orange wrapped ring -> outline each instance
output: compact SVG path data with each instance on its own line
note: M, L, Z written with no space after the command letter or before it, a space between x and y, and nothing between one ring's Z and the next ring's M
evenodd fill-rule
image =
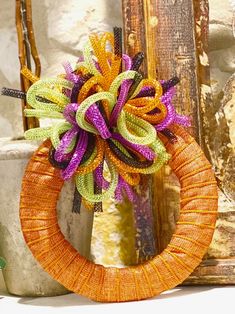
M20 217L24 236L28 246L35 257L45 270L55 279L70 290L97 301L112 302L138 300L155 296L166 290L174 287L184 281L189 275L200 263L211 241L216 220L217 206L217 187L214 175L210 165L197 143L187 132L180 127L173 126L172 130L179 140L173 144L165 140L167 151L173 155L169 163L181 184L181 203L180 215L175 231L170 242L165 250L160 254L140 265L123 268L107 267L95 264L80 255L64 237L60 230L57 220L56 209L57 202L63 183L59 170L54 168L48 161L48 152L50 145L50 141L45 141L34 154L27 166L23 180L20 207Z

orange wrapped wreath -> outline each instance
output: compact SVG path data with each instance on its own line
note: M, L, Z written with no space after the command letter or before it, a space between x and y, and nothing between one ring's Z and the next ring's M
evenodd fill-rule
M50 141L44 142L31 159L27 167L23 181L20 208L20 217L24 236L27 244L35 257L46 271L55 279L70 290L97 301L110 302L116 302L145 299L159 294L164 291L174 287L186 279L201 261L211 241L216 220L217 206L217 188L215 178L210 165L200 148L193 138L180 127L173 126L172 130L177 135L177 143L166 142L167 151L173 155L169 163L181 183L181 204L180 215L175 232L167 248L159 255L141 265L123 268L105 267L101 265L97 265L81 256L64 237L60 230L57 219L56 208L57 201L63 184L59 171L52 167L48 160L48 153L50 146Z
M52 126L29 129L24 135L29 139L46 139L30 160L23 179L20 206L20 217L24 236L27 244L35 257L46 271L68 289L97 301L115 302L145 299L156 295L181 283L200 263L211 241L216 220L217 206L217 185L211 166L195 141L183 128L189 125L189 118L181 115L175 111L172 101L178 79L174 78L168 81L159 81L151 79L144 79L139 71L143 56L141 52L132 58L121 53L121 30L116 28L114 34L92 35L89 42L85 45L83 57L79 59L74 70L69 63L64 64L66 73L57 77L39 80L26 67L21 72L33 83L26 95L28 103L33 109L25 109L27 117L50 118L57 120ZM118 202L125 196L131 201L135 201L135 187L140 181L141 176L157 172L167 161L180 181L181 188L180 215L173 237L165 250L160 254L140 265L123 268L107 267L95 264L80 255L64 237L59 228L56 210L57 201L64 181L74 176L77 187L75 201L74 212L79 212L81 201L86 206L97 211L102 211L102 202L112 197ZM5 89L5 93L21 97L22 93Z

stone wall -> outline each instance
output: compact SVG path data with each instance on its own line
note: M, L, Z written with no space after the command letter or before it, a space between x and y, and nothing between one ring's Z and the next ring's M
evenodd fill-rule
M221 92L224 88L226 83L235 71L235 12L233 13L229 0L210 0L210 53L209 55L211 71L211 83L213 91L215 103L216 104ZM223 111L224 109L225 116L229 129L229 134L234 150L235 144L235 106L232 106L231 101L225 101ZM227 95L230 94L230 98L234 95L234 90L226 91Z

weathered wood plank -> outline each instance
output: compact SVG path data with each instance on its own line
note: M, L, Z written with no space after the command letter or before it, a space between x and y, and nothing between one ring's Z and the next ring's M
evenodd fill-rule
M123 12L124 38L125 51L132 57L140 51L145 53L145 59L142 65L141 70L144 75L150 75L155 77L155 74L151 72L153 68L151 60L155 60L155 56L154 49L152 52L150 46L145 44L151 40L145 40L155 33L150 33L148 25L150 10L149 1L122 0ZM153 212L152 210L151 193L151 188L152 178L145 177L143 182L136 188L137 198L133 205L133 211L136 234L136 239L137 263L142 262L152 257L156 254L156 249Z
M210 71L208 55L208 39L209 11L208 0L145 0L138 9L139 18L135 20L133 31L130 21L126 22L127 40L129 51L132 51L135 43L144 50L148 57L148 61L145 65L145 71L154 76L156 70L158 79L167 79L175 74L182 80L177 89L177 94L175 98L175 105L178 112L192 116L192 126L189 130L201 146L214 167L217 178L220 184L219 213L218 221L213 240L204 261L186 282L190 284L219 283L235 283L234 275L235 262L234 230L235 224L234 217L235 183L234 164L234 156L227 123L225 118L224 109L232 98L234 93L235 83L234 77L229 80L224 89L224 96L214 99L210 88ZM170 169L166 167L163 172L154 176L153 191L153 199L158 253L162 251L168 244L174 230L178 216L179 200L179 185ZM135 33L135 40L129 44L128 37ZM138 5L132 1L125 1L131 5ZM141 21L138 25L137 20Z
M167 79L175 75L180 78L180 83L177 87L177 93L175 99L175 105L178 112L192 116L192 125L191 132L199 143L201 143L201 125L198 87L197 62L196 51L195 34L194 19L193 4L192 0L175 1L169 0L156 0L156 8L158 23L157 27L156 42L157 64L157 75L159 79Z
M153 14L150 16L150 20L157 21L157 27L155 27L155 37L156 73L158 79L168 79L173 76L178 76L180 79L180 83L177 87L177 93L174 102L176 108L179 113L185 114L191 116L192 120L192 126L189 130L199 143L202 145L200 104L197 66L197 62L194 21L194 13L193 2L190 0L179 1L159 0L151 0ZM155 174L154 181L153 202L155 206L154 210L155 216L155 223L157 234L158 252L161 252L168 244L175 228L175 223L178 217L179 201L179 185L174 175L168 167L165 167L165 174Z
M122 0L123 23L124 37L124 43L125 51L132 57L138 52L143 51L141 52L146 52L145 29L143 0ZM145 59L141 68L145 74L147 69L146 66L146 61Z

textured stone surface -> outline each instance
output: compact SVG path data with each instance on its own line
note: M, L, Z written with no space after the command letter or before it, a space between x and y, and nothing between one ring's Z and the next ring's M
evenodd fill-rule
M213 161L213 165L218 179L220 180L219 215L215 232L212 243L208 251L207 258L228 258L234 256L233 238L234 230L234 210L235 194L234 179L235 137L235 111L234 102L235 80L234 76L235 68L235 61L234 57L235 49L235 41L233 31L233 21L234 17L231 6L228 1L210 0L210 49L209 57L211 77L211 82L214 100L213 114L215 118L213 123L211 123L211 127L214 131L214 138L216 138L211 154Z
M229 4L229 0L224 1L218 0L209 0L210 6L210 37L209 35L210 43L210 52L209 56L211 69L211 75L213 92L217 94L221 91L226 81L229 77L235 70L235 58L234 60L235 44L232 28L232 24L233 14L231 5Z
M48 274L44 272L34 258L26 245L22 235L19 217L19 202L22 178L27 161L39 144L23 140L10 141L9 139L0 139L0 172L1 176L0 187L0 253L7 261L7 265L3 272L7 288L11 293L23 296L59 295L67 292L66 289L50 278ZM58 204L58 216L59 224L64 235L82 255L89 256L89 246L91 234L88 230L91 230L92 218L91 212L83 208L81 210L81 215L73 214L71 211L73 198L74 186L74 182L67 182L63 188Z
M235 88L235 74L233 74L226 83L222 91L221 92L223 96L221 100L220 97L215 97L215 104L218 108L216 115L217 127L214 134L219 142L221 146L219 150L215 150L214 155L214 165L217 177L220 181L220 188L221 188L219 200L219 213L216 227L212 243L207 254L208 258L215 258L219 259L226 258L228 259L235 256L234 237L234 232L235 220L234 216L235 194L235 172L234 168L235 154L235 112L234 108ZM223 132L221 136L220 132L222 128Z
M28 248L26 247L20 227L19 214L19 201L21 185L21 181L28 158L26 156L30 156L30 147L32 153L37 145L29 144L26 143L22 144L13 143L13 150L10 149L11 143L2 139L0 146L1 150L0 165L1 180L0 187L0 197L1 201L0 210L0 253L7 261L7 266L3 271L5 282L9 292L18 295L54 295L66 293L65 289L50 278L41 268L34 259Z

